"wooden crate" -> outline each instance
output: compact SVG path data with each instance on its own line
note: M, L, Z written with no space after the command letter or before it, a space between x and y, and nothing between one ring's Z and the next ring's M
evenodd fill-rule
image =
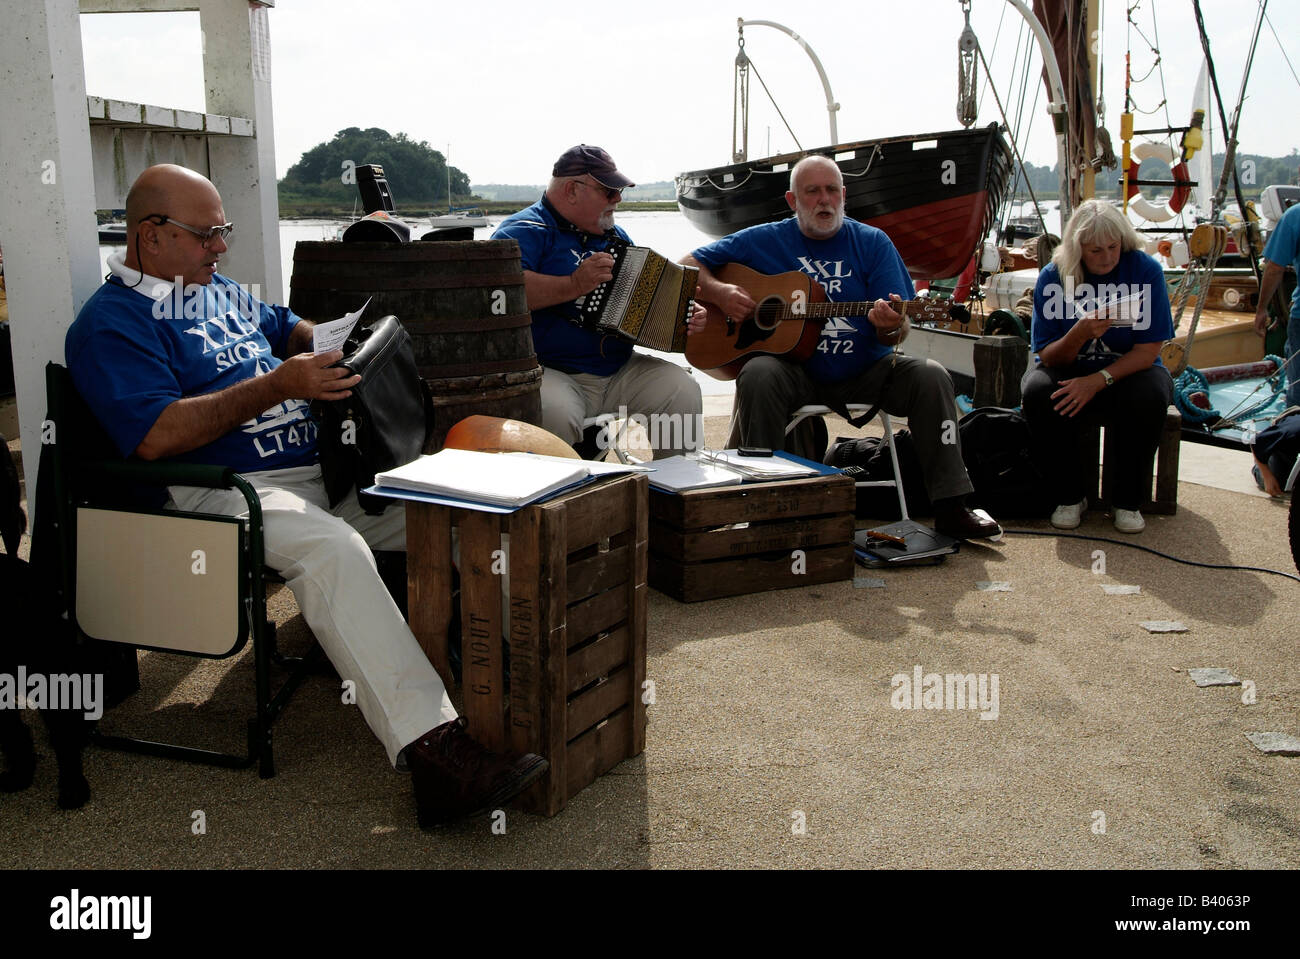
M1148 513L1174 515L1177 509L1177 489L1181 435L1181 415L1176 406L1170 405L1167 410L1154 466L1155 493L1139 508ZM1083 463L1093 465L1088 491L1089 507L1093 509L1109 509L1111 497L1111 477L1108 465L1113 454L1111 436L1099 424L1085 430L1082 439ZM1102 432L1105 432L1105 456L1102 458Z
M623 475L507 515L407 502L409 603L412 630L444 680L451 681L445 640L451 616L451 528L459 528L464 711L472 736L491 750L538 753L550 761L549 772L514 803L521 808L552 817L571 797L622 760L644 751L646 713L641 697L646 665L647 481L644 475ZM502 575L508 568L508 590L503 592Z
M775 589L817 584L853 578L853 551L855 488L852 479L837 475L667 493L651 488L649 585L681 601L690 602ZM803 550L802 571L797 571L795 550Z

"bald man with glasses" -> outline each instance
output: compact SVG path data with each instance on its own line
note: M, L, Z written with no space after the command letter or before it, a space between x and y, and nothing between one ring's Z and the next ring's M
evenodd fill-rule
M519 243L535 351L544 370L541 393L543 427L572 445L580 442L584 418L624 410L637 414L667 417L648 432L657 457L683 453L700 442L701 388L681 366L634 351L631 341L615 334L596 332L583 325L578 300L612 278L614 258L607 250L616 239L631 243L630 236L613 222L623 191L635 185L601 147L580 144L567 150L554 164L549 185L539 202L506 218L494 233L492 239L514 239Z
M498 807L546 772L546 760L532 754L511 759L489 752L470 738L447 693L378 575L371 551L405 549L404 512L398 508L370 517L351 496L330 510L316 453L316 426L309 414L308 401L346 399L360 378L335 365L342 351L313 354L312 324L281 306L268 306L216 270L231 233L217 189L202 175L182 167L162 164L142 172L127 197L127 250L109 258L110 276L79 313L64 343L68 366L75 383L124 457L222 465L245 475L261 499L267 563L284 576L310 628L342 678L355 683L358 707L395 767L411 771L419 823L427 827ZM172 505L181 510L247 516L247 505L238 491L170 487Z

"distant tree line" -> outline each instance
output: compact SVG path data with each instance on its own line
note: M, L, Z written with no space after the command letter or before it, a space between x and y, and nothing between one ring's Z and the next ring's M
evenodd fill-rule
M402 132L392 135L383 129L350 127L339 131L333 138L306 151L280 182L281 193L290 199L335 202L347 207L358 194L353 171L357 166L374 163L382 165L398 210L415 203L433 207L448 205L446 157L423 141L415 142ZM452 166L450 183L452 196L462 200L471 198L469 176Z
M545 184L512 184L491 183L487 184L475 184L471 187L476 196L480 196L485 200L526 202L531 203L537 200L545 190ZM624 199L635 201L662 200L676 200L676 190L674 181L658 181L651 183L640 183L635 187L625 192Z

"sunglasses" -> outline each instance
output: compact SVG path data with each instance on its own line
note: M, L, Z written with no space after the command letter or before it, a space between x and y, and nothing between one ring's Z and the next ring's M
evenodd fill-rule
M213 239L219 237L224 241L230 236L234 228L234 223L228 223L203 229L197 228L173 219L166 215L160 214L153 214L142 218L160 226L170 224L180 228L198 237L205 250Z
M581 180L576 180L575 183L594 189L603 191L608 201L612 202L621 196L622 190L617 188L610 188L598 183L591 183Z

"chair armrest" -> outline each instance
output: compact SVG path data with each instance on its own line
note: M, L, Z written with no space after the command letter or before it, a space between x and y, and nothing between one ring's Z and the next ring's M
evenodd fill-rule
M238 475L229 468L211 465L123 460L119 461L100 460L81 464L79 471L89 478L109 481L166 486L175 485L193 486L209 488L232 488L231 476Z
M180 485L219 489L237 489L244 497L249 510L250 534L253 538L254 555L262 556L262 518L260 500L255 489L247 479L231 468L213 465L129 460L97 460L81 464L80 471L87 479L110 482L158 485Z

